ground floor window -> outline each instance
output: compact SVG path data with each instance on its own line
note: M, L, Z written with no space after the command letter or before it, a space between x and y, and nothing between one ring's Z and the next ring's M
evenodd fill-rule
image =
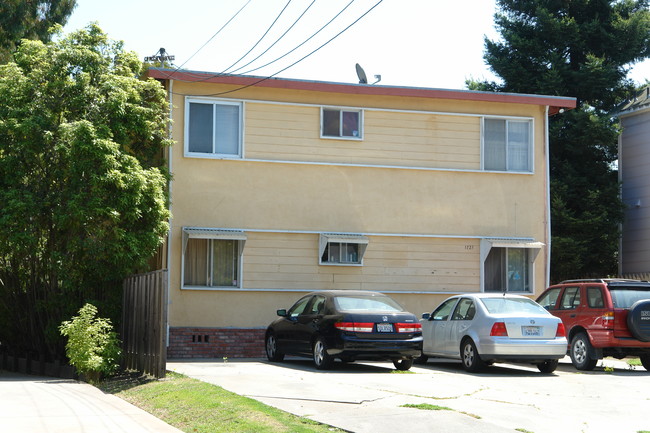
M184 229L183 236L183 287L241 287L241 260L245 237L244 233L204 229Z
M531 292L530 273L528 255L527 249L521 248L492 248L484 264L485 270L485 292L500 292L504 291L511 292Z
M361 265L364 254L369 241L366 236L354 234L321 234L319 244L320 264L357 265Z
M481 243L481 250L483 282L483 292L515 292L534 293L533 270L534 262L543 244L538 242L511 240L484 239Z

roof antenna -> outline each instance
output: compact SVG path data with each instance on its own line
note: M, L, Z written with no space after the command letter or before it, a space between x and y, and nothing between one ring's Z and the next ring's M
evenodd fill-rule
M149 62L158 62L163 63L167 61L171 62L175 60L175 56L173 55L169 55L164 48L161 47L156 53L156 54L152 56L148 56L144 58L144 61Z

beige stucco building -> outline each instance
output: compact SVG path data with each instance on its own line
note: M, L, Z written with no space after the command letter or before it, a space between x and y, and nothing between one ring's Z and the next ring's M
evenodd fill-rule
M548 283L550 228L549 219L548 116L576 105L573 98L255 78L195 72L151 69L150 75L164 83L172 104L172 136L175 142L168 157L173 177L171 185L171 226L166 258L169 278L169 356L255 356L263 354L263 330L274 319L276 309L288 307L305 292L322 289L357 289L387 292L417 315L430 310L445 297L456 293L506 290L532 295L539 293Z

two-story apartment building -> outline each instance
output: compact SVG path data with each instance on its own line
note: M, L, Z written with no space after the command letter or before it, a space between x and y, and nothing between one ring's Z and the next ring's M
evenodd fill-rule
M174 147L170 148L172 218L166 260L169 273L169 357L262 356L264 331L278 308L288 307L303 293L320 289L359 289L386 292L416 314L429 311L445 297L456 293L506 290L533 296L543 290L548 280L550 234L547 117L576 104L573 98L258 78L183 71L152 69L148 74L161 81L171 95Z

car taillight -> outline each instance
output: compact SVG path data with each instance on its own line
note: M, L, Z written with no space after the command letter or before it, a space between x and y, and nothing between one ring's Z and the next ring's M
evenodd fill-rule
M564 324L561 321L558 325L556 333L556 338L562 337L566 337L566 332Z
M367 333L373 332L374 323L349 322L348 322L338 322L334 324L336 328L343 331L356 332L369 332Z
M421 332L422 328L421 324L419 323L396 323L394 324L396 328L398 333L406 333Z
M495 322L492 327L490 334L490 336L508 336L508 334L505 323L503 322Z
M614 326L614 322L615 316L614 311L606 311L601 317L603 321L603 325L604 327L613 328Z

